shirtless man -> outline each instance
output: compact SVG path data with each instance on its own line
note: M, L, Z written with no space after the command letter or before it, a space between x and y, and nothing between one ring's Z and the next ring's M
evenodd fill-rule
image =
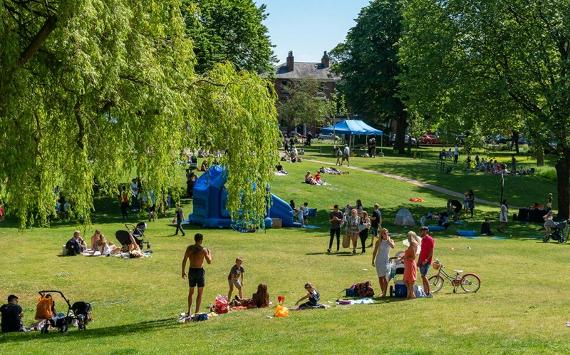
M212 258L210 251L206 248L202 247L203 235L199 233L194 235L195 244L187 247L182 263L182 276L183 280L187 276L185 270L187 259L190 259L190 267L188 273L189 286L188 301L188 309L187 316L191 316L192 299L194 292L194 288L198 286L198 291L196 299L196 305L195 314L199 313L203 291L205 284L205 272L202 266L205 259L208 264L211 264Z

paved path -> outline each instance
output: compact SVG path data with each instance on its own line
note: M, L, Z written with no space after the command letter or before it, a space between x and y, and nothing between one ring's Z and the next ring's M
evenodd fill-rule
M386 173L374 170L366 169L358 167L352 166L348 167L343 165L342 168L346 168L350 169L383 176L389 178L405 182L424 188L447 195L459 198L463 201L464 194L457 192L435 185L424 182L414 179L405 177L398 175ZM475 202L481 204L499 207L498 203L479 198L475 198ZM327 162L318 160L306 159L302 160L326 165L336 165L331 162Z

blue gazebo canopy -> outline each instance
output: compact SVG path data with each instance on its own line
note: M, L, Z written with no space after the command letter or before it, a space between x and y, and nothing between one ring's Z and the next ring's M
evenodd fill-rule
M322 128L320 133L331 134L337 134L360 135L383 135L383 131L372 127L367 124L361 120L342 120L331 126Z

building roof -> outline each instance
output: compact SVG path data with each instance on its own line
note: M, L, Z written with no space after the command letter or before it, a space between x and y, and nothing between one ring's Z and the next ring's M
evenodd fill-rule
M293 71L289 71L286 63L280 64L276 67L276 79L315 79L321 81L336 81L340 80L340 77L334 74L330 69L330 67L324 67L321 63L301 62L294 62L294 67Z

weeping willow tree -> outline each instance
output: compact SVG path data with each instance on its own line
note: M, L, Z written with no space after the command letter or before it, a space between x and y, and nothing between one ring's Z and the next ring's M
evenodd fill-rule
M229 209L235 214L240 209L257 213L265 207L259 189L252 190L250 185L263 186L269 183L271 167L276 158L277 124L273 93L265 81L255 75L235 71L230 64L218 65L205 77L194 73L195 60L191 39L187 37L179 0L58 0L32 1L0 0L0 171L0 189L11 213L15 213L23 226L35 223L46 223L54 210L56 198L54 189L58 186L65 191L74 213L88 221L93 208L93 183L95 179L109 194L115 194L115 188L125 174L134 171L140 176L147 190L164 191L174 179L179 152L185 147L198 148L205 145L226 151L222 161L229 169Z

